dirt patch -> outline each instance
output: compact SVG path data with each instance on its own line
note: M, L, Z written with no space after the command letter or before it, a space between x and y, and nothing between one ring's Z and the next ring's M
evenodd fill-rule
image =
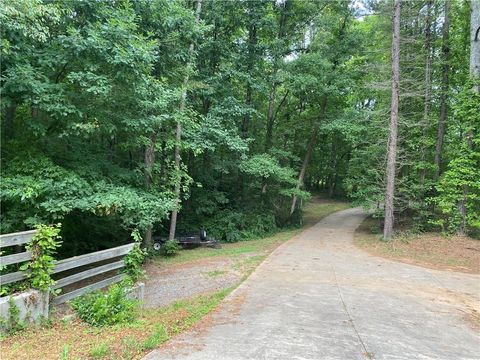
M355 232L355 245L368 252L374 255L396 260L402 262L421 266L434 269L455 271L459 272L475 274L480 274L480 241L464 236L458 236L446 237L436 233L428 233L417 235L398 237L389 242L380 241L380 234L373 234L372 229L376 230L377 220L368 217Z

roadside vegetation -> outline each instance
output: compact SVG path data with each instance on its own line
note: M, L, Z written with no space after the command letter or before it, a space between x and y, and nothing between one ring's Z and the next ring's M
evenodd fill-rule
M177 302L167 307L159 309L138 310L135 321L112 326L94 327L77 318L66 320L56 319L52 323L39 328L31 328L4 339L1 343L1 360L26 359L124 359L137 359L150 350L155 348L175 335L189 328L218 305L218 304L232 289L225 289L215 293Z

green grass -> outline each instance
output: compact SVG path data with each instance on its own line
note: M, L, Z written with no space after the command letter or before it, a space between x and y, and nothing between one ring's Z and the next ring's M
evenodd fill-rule
M260 239L251 240L238 242L236 243L222 244L222 249L201 248L185 250L180 251L175 257L169 257L158 256L152 259L157 264L173 264L186 263L200 259L212 257L236 257L242 254L254 253L263 250L276 243L286 241L300 231L299 229L290 229L292 230L283 231L271 236Z
M64 345L62 351L60 355L60 360L68 360L69 356L69 347L68 345Z
M100 359L106 357L109 353L109 347L107 343L105 342L96 345L91 349L89 354L92 358L96 359Z
M215 270L207 272L207 274L208 276L213 278L218 277L225 274L228 271L222 270Z
M154 330L147 339L142 342L141 348L144 350L150 350L155 348L162 343L166 341L170 338L166 329L162 324L157 324Z
M331 200L322 200L314 199L306 205L304 209L303 224L302 228L307 228L316 224L320 220L325 217L333 213L338 211L345 210L351 207L350 203L345 202L341 201Z

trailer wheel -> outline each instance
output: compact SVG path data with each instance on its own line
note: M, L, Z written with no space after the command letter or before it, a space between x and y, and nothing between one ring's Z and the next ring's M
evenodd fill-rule
M154 242L153 247L154 250L157 251L161 250L162 247L162 243L158 242Z

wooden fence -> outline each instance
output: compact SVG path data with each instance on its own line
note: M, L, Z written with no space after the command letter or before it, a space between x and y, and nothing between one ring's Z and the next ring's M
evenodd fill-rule
M112 262L104 263L116 258L121 258L130 252L135 244L131 243L113 248L64 259L56 262L53 272L53 274L59 274L55 284L51 290L61 289L67 286L92 277L123 268L125 264L123 259L116 260ZM122 280L125 275L116 273L114 275L62 294L53 299L53 304L60 304L89 292L100 289ZM36 230L0 235L0 249L5 247L14 246L20 246L29 242L35 234ZM8 265L20 263L31 260L32 254L28 251L18 253L4 256L0 256L0 265ZM26 279L27 275L21 271L0 275L0 284L5 285ZM76 273L65 275L60 274L80 267L89 267Z

